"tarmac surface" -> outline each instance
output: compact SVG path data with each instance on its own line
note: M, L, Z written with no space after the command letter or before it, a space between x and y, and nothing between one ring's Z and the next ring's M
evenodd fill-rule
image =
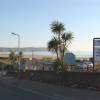
M48 84L42 83L26 80L22 80L10 78L2 78L4 79L0 79L0 100L24 100L22 99L27 100L100 100L100 92L87 90L79 89L70 88L61 86L56 86Z

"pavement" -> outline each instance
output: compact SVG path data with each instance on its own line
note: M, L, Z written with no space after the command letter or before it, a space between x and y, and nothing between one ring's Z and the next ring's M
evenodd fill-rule
M28 80L22 80L11 78L2 78L4 79L0 79L0 100L14 100L12 99L19 100L23 100L21 99L28 100L100 100L100 92L87 90L83 89L80 89L70 88L62 86L58 86L42 83L32 81Z

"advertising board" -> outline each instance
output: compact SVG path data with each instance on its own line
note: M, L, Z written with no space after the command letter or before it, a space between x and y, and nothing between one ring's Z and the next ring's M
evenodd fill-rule
M93 41L93 52L94 64L95 69L96 68L100 67L100 38L94 38Z

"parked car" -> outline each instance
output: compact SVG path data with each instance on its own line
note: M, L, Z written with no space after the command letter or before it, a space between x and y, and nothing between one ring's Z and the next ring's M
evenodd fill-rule
M88 61L81 61L83 62L79 62L81 63L76 66L80 69L82 70L80 71L92 71L93 69L93 63Z

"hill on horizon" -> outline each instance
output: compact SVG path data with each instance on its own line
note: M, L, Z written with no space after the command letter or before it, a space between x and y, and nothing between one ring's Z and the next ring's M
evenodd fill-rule
M20 51L28 52L33 51L46 51L48 49L44 47L23 47L19 49L21 50ZM12 48L14 47L0 47L0 52L5 52L18 51L18 48L16 47Z

